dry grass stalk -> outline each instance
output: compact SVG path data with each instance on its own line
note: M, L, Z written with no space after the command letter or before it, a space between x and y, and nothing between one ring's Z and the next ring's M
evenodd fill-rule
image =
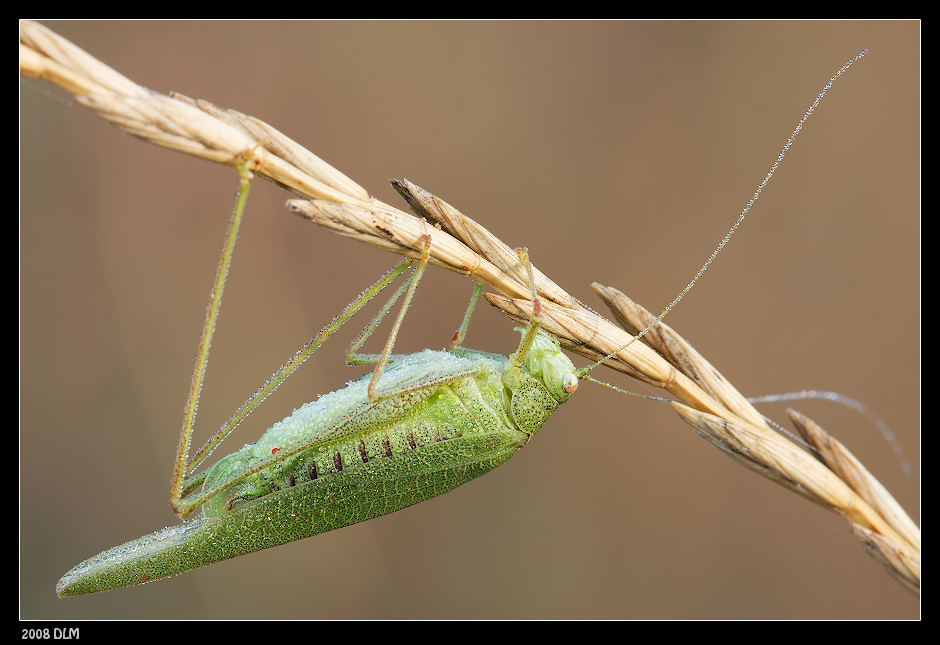
M434 195L404 180L392 182L419 218L375 199L362 187L269 125L241 113L177 95L163 96L142 88L42 26L26 21L20 23L21 75L47 80L76 95L76 100L130 134L150 142L232 167L247 164L250 170L307 199L289 200L288 208L320 226L376 247L415 259L423 236L431 235L431 263L474 278L496 291L485 297L515 320L526 321L532 312L526 274L516 252L483 227ZM681 400L672 406L698 433L740 463L820 505L848 518L856 535L877 561L908 589L920 594L920 530L887 492L842 445L803 416L790 414L819 457L770 429L764 419L722 375L668 326L658 322L636 343L633 335L649 327L656 318L615 289L594 285L624 329L588 309L536 269L535 282L541 302L544 328L557 336L565 347L595 360L613 354L604 364L663 389Z
M887 573L915 595L920 596L920 571L921 567L919 550L915 553L909 552L876 532L865 528L851 521L850 526L855 535L866 547L870 555L885 569Z

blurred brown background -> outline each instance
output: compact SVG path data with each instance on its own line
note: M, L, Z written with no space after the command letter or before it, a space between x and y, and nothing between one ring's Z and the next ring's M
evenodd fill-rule
M849 409L816 401L798 406L850 446L919 522L920 290L920 25L914 22L728 23L55 22L46 24L141 85L207 99L263 119L302 143L385 201L401 206L387 179L404 176L449 201L514 245L527 245L537 266L595 309L591 280L616 286L658 312L689 280L746 204L805 110L836 70L865 47L870 52L834 85L728 249L668 320L748 396L810 388L835 390L864 402L891 424L914 467L910 480L871 423ZM739 467L699 438L664 405L585 385L507 466L456 491L394 515L136 588L61 601L54 594L57 578L83 559L176 521L167 504L172 456L218 251L236 187L235 171L135 141L99 120L43 82L21 83L21 425L20 440L21 616L31 618L915 618L920 604L878 568L837 517ZM256 180L231 273L197 423L199 444L290 355L396 259L315 228L284 210L286 192ZM347 344L368 320L363 316L327 345L244 424L219 454L236 449L301 404L359 375L342 361ZM429 270L397 344L399 351L444 347L458 324L473 285L461 276ZM473 319L467 345L508 354L519 341L509 322L484 304ZM780 422L785 418L780 404L764 410ZM610 372L600 376L645 392Z

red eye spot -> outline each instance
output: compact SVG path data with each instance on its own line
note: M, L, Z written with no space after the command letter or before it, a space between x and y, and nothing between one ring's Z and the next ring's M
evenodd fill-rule
M273 448L271 451L272 455L273 454L279 451L281 449L279 448Z

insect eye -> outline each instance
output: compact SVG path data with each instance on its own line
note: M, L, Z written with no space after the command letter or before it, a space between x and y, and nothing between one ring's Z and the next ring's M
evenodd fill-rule
M573 393L577 389L578 385L578 380L577 376L573 373L569 373L564 374L562 381L562 385L565 392L569 394Z

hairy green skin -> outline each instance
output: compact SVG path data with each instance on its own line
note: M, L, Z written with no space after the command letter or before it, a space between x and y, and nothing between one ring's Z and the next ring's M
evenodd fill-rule
M387 514L446 492L496 468L519 450L576 387L575 368L551 337L539 331L523 366L516 369L506 357L468 350L449 352L425 351L396 358L382 376L378 393L396 393L373 404L366 395L369 375L298 409L266 432L258 441L220 460L208 473L203 490L211 490L255 462L294 443L313 440L312 447L231 485L206 503L200 516L101 553L70 570L56 585L59 596L77 595L143 583Z

